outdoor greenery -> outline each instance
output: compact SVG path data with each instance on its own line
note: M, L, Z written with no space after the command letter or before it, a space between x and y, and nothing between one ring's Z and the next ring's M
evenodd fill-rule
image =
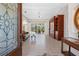
M44 25L45 24L32 24L31 27L31 31L33 31L37 33L44 33L45 30Z

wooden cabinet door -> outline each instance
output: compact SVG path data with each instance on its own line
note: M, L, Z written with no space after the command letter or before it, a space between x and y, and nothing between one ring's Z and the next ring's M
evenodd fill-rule
M58 15L58 38L60 41L63 36L64 38L64 15Z

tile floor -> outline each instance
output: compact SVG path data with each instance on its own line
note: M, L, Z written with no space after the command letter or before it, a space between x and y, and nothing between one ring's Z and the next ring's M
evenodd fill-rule
M61 52L61 42L51 38L52 37L46 36L43 34L37 34L36 39L37 40L33 40L29 39L24 42L23 41L22 51L22 55L25 56L63 56L63 54Z

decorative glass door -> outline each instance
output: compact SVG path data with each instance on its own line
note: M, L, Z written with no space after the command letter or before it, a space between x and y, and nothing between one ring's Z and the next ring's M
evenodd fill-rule
M18 20L17 15L17 4L0 4L0 55L6 55L17 47L17 18Z

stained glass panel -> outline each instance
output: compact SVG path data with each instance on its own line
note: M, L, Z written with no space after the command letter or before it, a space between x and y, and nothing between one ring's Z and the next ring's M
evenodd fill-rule
M17 47L17 4L0 4L0 55L6 55L7 54Z

